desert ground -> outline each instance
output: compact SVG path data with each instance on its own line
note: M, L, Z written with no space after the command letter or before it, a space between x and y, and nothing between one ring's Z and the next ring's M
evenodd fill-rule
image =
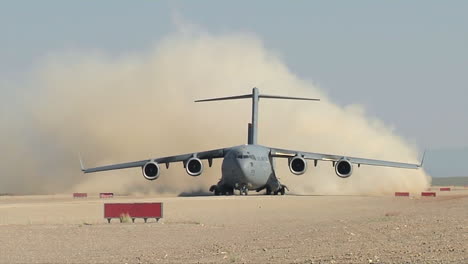
M90 194L88 198L74 199L70 195L0 196L0 263L468 263L468 187L453 187L451 192L440 192L436 186L437 197L422 197L418 194L413 194L409 197L379 196L271 196L259 195L218 197L210 196L177 197L159 196L118 196L106 199ZM164 218L158 222L150 219L146 225L142 219L137 219L135 223L124 223L114 220L109 224L103 217L103 204L114 202L164 202Z

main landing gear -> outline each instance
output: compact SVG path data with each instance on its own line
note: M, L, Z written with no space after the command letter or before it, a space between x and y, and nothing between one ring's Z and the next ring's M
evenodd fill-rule
M264 189L266 190L266 195L283 195L287 192L285 191L289 191L288 187L286 185L280 184L280 185L277 190L273 191L272 190L271 186L266 186L255 191L259 192Z
M234 189L229 187L224 186L212 185L209 190L209 191L215 193L213 194L217 196L222 195L233 195L234 193Z
M222 195L234 195L234 188L223 185L212 185L209 190L209 191L215 193L213 194L217 196ZM248 195L248 190L249 192L248 186L245 184L244 184L237 188L239 189L240 195Z
M286 185L281 184L281 187L273 193L275 194L273 195L277 195L279 194L284 195L287 189L288 192L289 190Z
M215 193L213 194L217 196L222 195L234 195L234 188L223 185L212 185L209 190L209 191ZM290 191L286 185L280 184L279 183L279 187L274 191L273 192L271 186L265 186L256 190L258 192L259 192L264 189L266 190L266 195L285 195L286 191ZM249 190L247 185L245 184L244 184L235 188L239 190L239 194L247 196Z

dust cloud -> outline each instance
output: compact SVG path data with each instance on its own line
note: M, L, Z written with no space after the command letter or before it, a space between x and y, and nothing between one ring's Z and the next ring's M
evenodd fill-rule
M322 98L322 102L294 102L283 100L262 100L260 104L259 143L268 146L406 162L418 162L418 151L378 120L370 119L360 105L338 106L320 88L294 75L276 54L266 49L257 37L247 34L212 35L207 33L182 31L167 36L151 49L137 54L127 54L117 58L97 52L70 52L49 56L31 75L27 82L32 89L16 89L17 102L13 110L5 110L0 118L3 133L0 144L4 157L0 162L0 193L58 193L74 191L136 193L175 193L205 190L220 178L221 160L215 160L212 169L205 164L205 171L200 177L189 177L181 164L172 164L168 170L162 165L160 179L151 182L143 179L140 168L84 175L80 171L78 152L88 167L246 144L247 138L247 124L250 120L251 105L249 100L230 101L194 104L195 99L250 93L253 86L258 86L261 93ZM337 178L330 162L320 162L316 168L311 161L306 175L296 176L289 173L286 160L277 160L278 175L294 194L381 194L399 190L418 191L427 188L431 178L423 171L368 167L355 168L354 174L348 179Z

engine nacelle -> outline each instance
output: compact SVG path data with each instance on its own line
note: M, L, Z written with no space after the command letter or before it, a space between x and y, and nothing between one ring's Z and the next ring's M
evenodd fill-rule
M199 176L203 171L203 164L201 160L197 158L193 157L186 162L186 172L191 176Z
M305 159L299 156L294 156L296 157L291 158L289 162L289 168L292 173L296 175L301 175L305 173L307 169L307 163Z
M353 167L351 162L344 158L343 158L336 162L335 167L335 171L337 175L338 176L342 178L347 178L351 175L353 171Z
M144 178L148 180L155 180L159 177L160 171L159 165L155 162L151 161L144 165L142 169Z

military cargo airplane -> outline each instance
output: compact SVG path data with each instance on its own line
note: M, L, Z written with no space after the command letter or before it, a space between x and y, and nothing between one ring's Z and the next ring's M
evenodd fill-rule
M157 180L160 175L160 164L164 164L168 170L170 162L182 162L187 174L194 177L202 174L204 167L202 160L207 160L210 168L214 159L222 158L221 178L216 185L211 186L210 191L217 195L234 195L234 190L238 190L241 195L247 195L249 190L261 191L266 189L266 194L284 195L287 189L285 185L281 184L275 172L274 163L274 158L287 158L291 173L298 175L304 174L307 170L308 165L307 160L313 160L315 167L318 161L327 161L331 162L338 177L347 178L352 175L354 166L360 167L362 165L382 166L409 169L417 169L423 166L424 155L420 164L404 163L335 155L274 148L257 144L258 124L258 107L260 99L281 99L319 101L319 99L280 96L260 94L258 88L253 88L252 93L243 95L199 100L194 102L203 102L242 99L252 99L252 121L248 125L248 144L225 148L165 157L154 158L137 161L85 169L80 157L81 168L84 173L89 173L112 170L141 167L143 176L148 180Z

